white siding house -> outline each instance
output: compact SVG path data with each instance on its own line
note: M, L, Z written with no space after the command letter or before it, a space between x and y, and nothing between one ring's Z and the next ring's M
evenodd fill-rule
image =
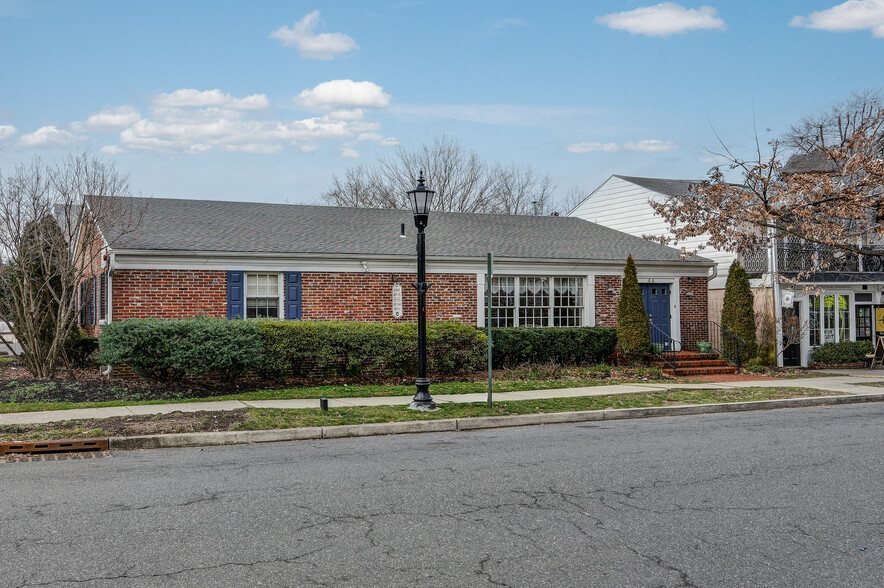
M691 184L699 184L701 180L678 180L612 175L567 214L636 236L671 236L668 224L651 209L649 201L662 202L670 196L687 194ZM711 249L703 249L698 252L704 257L716 262L715 277L709 281L709 318L717 321L720 315L728 269L734 258L735 254ZM684 247L689 256L705 243L705 238L701 236L683 241L673 246Z

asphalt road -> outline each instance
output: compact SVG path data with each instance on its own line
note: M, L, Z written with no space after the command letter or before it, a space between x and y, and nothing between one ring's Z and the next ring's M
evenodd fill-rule
M603 586L884 586L884 404L517 428L467 433L448 433L210 448L117 452L114 456L91 460L0 464L0 583L4 586L510 586L514 587Z

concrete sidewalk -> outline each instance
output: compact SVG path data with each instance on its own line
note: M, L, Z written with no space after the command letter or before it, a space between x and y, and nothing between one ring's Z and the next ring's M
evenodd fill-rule
M854 395L884 394L884 388L868 384L876 379L884 383L884 372L877 373L871 370L856 370L857 373L813 378L780 379L715 382L696 384L672 382L653 382L587 387L495 393L493 399L497 401L513 401L558 398L601 396L605 395L655 392L677 389L726 389L750 387L797 387L810 388ZM294 399L288 400L226 401L143 405L18 413L0 414L0 425L31 424L82 419L92 419L186 412L235 410L245 408L271 408L292 409L319 408L319 399ZM413 398L409 396L350 398L329 398L329 407L375 406L408 405ZM452 395L432 395L436 404L484 402L487 398L486 393Z

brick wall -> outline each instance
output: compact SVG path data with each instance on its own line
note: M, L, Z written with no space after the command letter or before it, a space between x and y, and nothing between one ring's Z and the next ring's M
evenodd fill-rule
M622 277L618 275L612 276L595 276L595 322L596 326L612 327L617 327L617 306L620 294Z
M80 240L77 253L78 262L83 269L81 277L85 279L93 278L98 281L100 275L106 271L102 266L105 252L103 248L103 242L99 235L95 234L94 226L84 222L80 234ZM96 324L80 324L81 328L90 336L98 336L101 330L100 326ZM93 286L94 321L98 323L101 302ZM76 319L79 323L79 310L76 314ZM78 285L77 292L79 296L80 290ZM77 298L80 303L85 303Z
M681 324L681 338L683 346L686 350L695 350L695 342L700 341L708 341L708 296L707 281L705 277L680 277L679 282L679 300ZM622 278L618 276L595 276L595 298L596 326L617 327L616 311L621 288Z
M307 319L331 319L365 321L397 321L412 322L417 320L416 290L410 285L416 281L416 274L358 273L304 272L302 276L302 318ZM429 321L450 320L475 325L477 320L477 283L475 274L428 274L427 279L432 285L427 294L427 317ZM395 278L402 289L403 317L395 320L392 315L392 293Z
M708 294L707 279L703 277L680 277L679 282L680 294L679 298L681 325L681 342L684 350L695 351L695 345L697 341L709 341L708 324Z
M225 271L183 270L117 270L113 277L113 321L133 318L182 318L203 315L223 318L227 316L227 277ZM306 320L331 319L362 321L396 321L392 315L392 283L390 274L306 272L302 274L302 318ZM427 320L451 320L476 325L476 277L472 274L429 274L427 280L433 284L427 294ZM416 279L415 274L393 274L402 288L403 317L400 321L416 321L416 293L411 285Z
M116 321L134 318L183 318L201 315L225 318L227 314L227 296L226 271L190 270L117 270L112 277L112 320Z

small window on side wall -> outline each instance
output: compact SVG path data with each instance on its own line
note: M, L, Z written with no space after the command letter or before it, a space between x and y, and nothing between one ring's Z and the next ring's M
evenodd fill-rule
M246 319L263 318L279 318L282 298L282 281L278 273L246 273Z

